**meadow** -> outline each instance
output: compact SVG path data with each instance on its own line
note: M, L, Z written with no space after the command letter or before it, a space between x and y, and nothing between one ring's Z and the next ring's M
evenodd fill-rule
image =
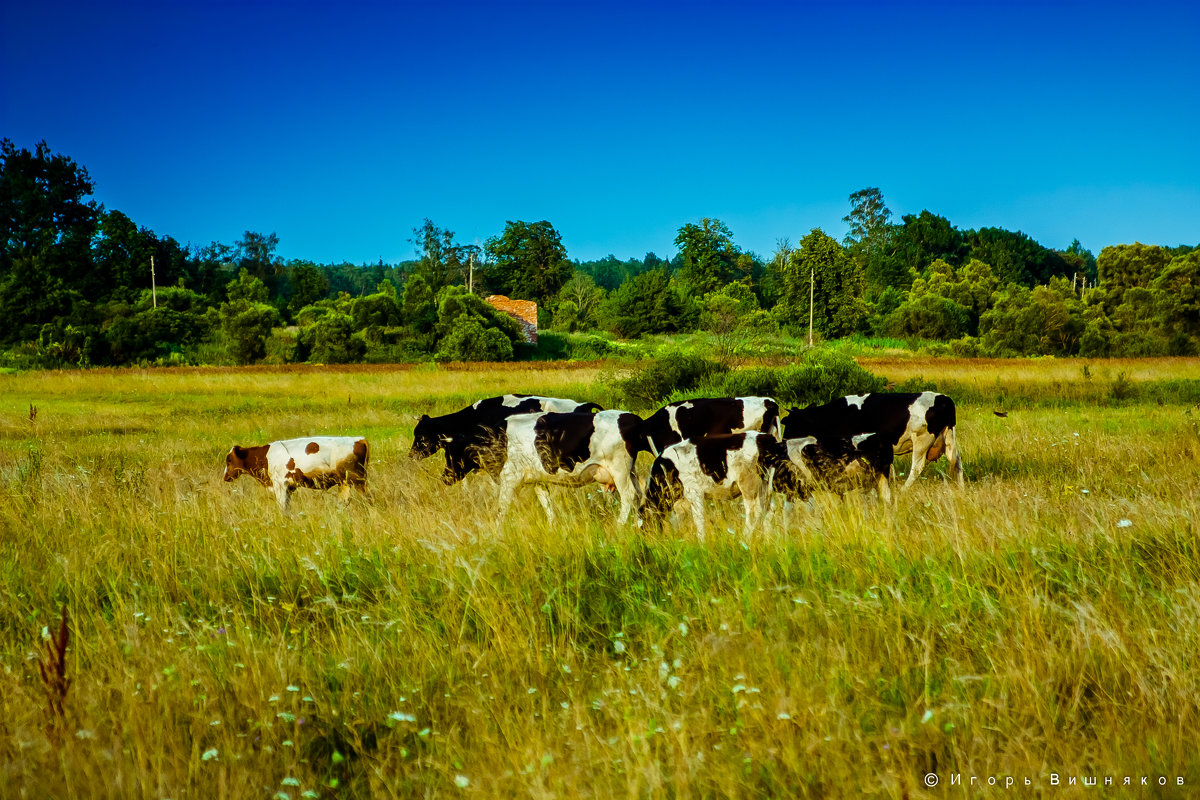
M891 509L861 497L822 497L785 532L777 510L752 537L740 536L740 502L711 507L709 539L701 543L688 525L656 532L615 524L615 499L599 490L551 490L560 514L551 526L528 488L498 530L494 485L480 475L452 488L440 484L441 454L420 463L406 458L416 414L449 412L481 397L517 390L612 403L614 368L602 363L492 366L105 370L0 374L0 796L149 798L480 797L791 797L1194 796L1200 783L1200 420L1197 359L963 361L864 357L863 365L905 387L927 383L955 396L968 487L954 489L939 461ZM229 447L317 433L368 436L371 497L342 505L334 493L298 492L285 518L268 491L247 479L225 484L220 475ZM69 635L60 683L52 663L64 605Z

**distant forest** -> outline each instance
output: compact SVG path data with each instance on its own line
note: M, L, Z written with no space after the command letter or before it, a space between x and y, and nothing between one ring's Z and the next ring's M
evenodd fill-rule
M1048 249L1023 233L991 227L963 231L930 210L894 218L878 188L866 188L848 196L847 235L839 242L816 227L798 239L780 238L770 256L744 251L723 221L706 218L679 227L673 256L572 261L550 221L511 221L481 247L459 243L453 232L426 218L411 230L414 259L392 264L322 264L277 256L278 236L247 230L237 242L183 245L93 201L94 184L85 167L39 143L31 152L4 138L0 153L0 366L19 368L144 364L319 363L488 360L546 357L546 350L526 344L516 322L481 300L492 293L539 303L539 329L557 333L555 356L603 355L607 342L665 333L706 332L714 336L806 337L810 319L821 340L864 335L943 343L941 351L964 356L1066 356L1193 355L1200 351L1200 251L1191 246L1117 244L1094 255L1076 240L1065 250Z

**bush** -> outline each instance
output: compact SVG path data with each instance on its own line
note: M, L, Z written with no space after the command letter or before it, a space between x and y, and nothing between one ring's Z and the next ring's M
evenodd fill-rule
M825 403L842 396L881 391L887 383L886 379L875 375L862 367L852 358L844 354L830 351L813 350L805 353L800 364L782 368L774 397L782 403L804 405Z
M364 339L354 336L355 330L354 321L349 314L333 312L326 315L301 331L300 340L310 362L332 364L360 362L367 349Z
M686 392L713 378L726 372L728 368L719 363L695 354L674 351L657 358L635 372L628 378L618 382L617 389L622 404L632 408L647 408L660 404L666 398L677 392Z
M439 343L435 358L438 362L459 361L509 361L513 359L514 351L511 339L501 330L494 327L484 328L480 321L473 316L463 315L456 322L454 328L445 335Z

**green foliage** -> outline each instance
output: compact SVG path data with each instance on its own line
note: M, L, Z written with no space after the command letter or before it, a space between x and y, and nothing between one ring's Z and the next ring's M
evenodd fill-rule
M698 225L689 223L679 229L675 242L680 251L681 265L679 273L680 280L696 295L709 294L729 283L750 278L754 272L755 263L753 258L743 253L733 241L731 230L718 219L703 218Z
M450 283L466 283L468 279L469 262L478 252L478 246L456 244L454 240L455 234L448 229L441 228L426 217L421 226L413 229L414 238L410 240L417 248L418 260L413 273L421 277L434 293Z
M386 280L376 293L355 299L352 306L353 325L356 330L362 330L370 328L391 327L401 324L402 316L400 305L397 300L395 288Z
M226 285L227 300L231 303L245 302L254 303L267 303L269 299L269 293L265 284L258 278L251 274L244 268L239 270L237 277Z
M502 235L488 240L486 248L493 261L488 271L488 281L497 292L516 299L533 300L541 305L550 302L564 284L571 278L573 270L566 258L566 251L561 242L561 236L548 221L534 222L508 221Z
M927 266L938 258L957 266L967 257L966 236L947 220L924 209L919 215L904 215L901 226L892 233L898 259L912 275L922 273Z
M326 298L329 291L329 281L323 272L311 262L293 260L288 268L290 285L292 293L287 306L289 314L294 318L300 309Z
M44 140L32 151L17 148L10 139L0 139L0 321L0 341L10 342L35 338L41 324L59 316L69 316L79 300L98 300L106 287L93 279L90 246L98 226L100 207L88 198L95 187L86 169L67 157L52 153Z
M690 328L691 314L680 290L671 280L664 268L658 268L637 276L623 284L609 296L602 309L601 322L614 334L627 338L683 330Z
M833 350L815 349L804 353L798 363L782 367L757 367L729 372L713 387L714 393L726 396L770 396L786 404L803 405L824 403L841 396L881 391L888 381L863 368L851 357Z
M335 311L323 315L311 324L301 329L299 340L302 350L307 353L307 361L331 364L352 363L361 360L367 349L366 342L361 338L355 336L356 326L354 318L347 314Z
M1083 304L1074 293L1069 281L1063 278L1051 280L1050 286L1039 286L1032 289L1012 283L999 292L994 307L980 317L979 328L985 351L998 356L1013 356L1030 354L1049 355L1071 355L1077 352L1080 339L1085 329Z
M781 324L798 329L807 328L809 318L810 274L815 277L812 306L815 328L827 337L838 338L858 332L864 325L868 312L863 296L865 285L861 264L846 253L838 243L815 227L801 242L799 249L792 253L782 276L781 297L775 313Z
M847 251L861 263L866 284L876 293L888 288L906 289L912 280L912 272L898 255L896 236L898 227L890 224L891 212L886 206L881 191L876 187L869 187L849 195L852 211L842 220L848 224L848 233L844 240Z
M405 281L401 310L402 322L410 328L415 336L422 337L433 332L438 318L438 310L435 296L428 282L419 275L412 275Z
M678 351L670 351L634 371L628 378L618 381L616 390L622 403L633 409L647 409L660 404L668 397L676 393L689 391L728 371L728 367L720 363L697 354Z
M1000 283L1016 282L1027 287L1047 283L1054 277L1069 278L1073 271L1060 254L1042 246L1028 236L1020 232L1013 232L1000 228L985 228L969 232L967 239L970 256L990 265Z
M485 328L478 317L465 314L456 317L452 327L439 341L435 359L440 362L455 361L505 361L512 360L514 353L512 340L496 327Z
M1149 288L1171 260L1173 255L1169 249L1161 246L1135 243L1109 246L1102 249L1096 261L1098 277L1101 287L1109 297L1110 307L1117 304L1129 288Z
M282 324L282 317L276 308L266 303L268 295L266 287L258 278L251 276L246 269L241 269L237 278L227 285L228 302L222 304L219 312L222 331L226 337L229 353L236 363L249 364L261 359L266 355L266 342L273 328Z
M778 334L778 327L773 318L759 307L758 299L745 283L738 282L727 285L721 289L706 296L701 304L700 328L712 334L712 344L714 353L719 359L727 361L754 351L765 337Z
M605 294L604 290L597 286L595 280L587 273L577 269L570 280L560 289L554 311L552 326L557 330L571 332L580 329L589 329L595 327Z
M110 348L110 358L117 363L155 362L203 340L211 334L211 324L207 313L207 302L204 296L181 287L165 287L157 292L157 308L150 290L144 291L135 308L125 313L113 313L104 331L104 337Z
M925 276L915 280L907 299L892 311L879 325L881 330L893 336L947 340L977 333L979 315L990 307L992 295L996 287L996 281L989 266L974 258L958 270L942 259L937 259L928 266Z

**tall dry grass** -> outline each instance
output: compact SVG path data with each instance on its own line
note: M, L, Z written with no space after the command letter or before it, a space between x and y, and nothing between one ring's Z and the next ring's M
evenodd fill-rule
M614 524L614 499L597 490L554 490L559 522L551 527L528 490L502 530L496 530L494 486L484 477L446 488L438 480L442 458L408 462L413 413L447 411L479 396L514 390L602 399L592 368L576 371L178 372L64 373L0 376L0 795L36 797L743 796L1001 796L1008 776L1023 794L1069 792L1068 777L1105 776L1149 779L1160 796L1190 796L1200 779L1200 691L1195 664L1200 648L1200 441L1182 405L1073 403L994 416L991 408L959 404L959 428L970 485L956 492L933 469L890 510L867 500L823 498L788 531L779 530L779 511L755 537L741 539L739 503L712 507L713 534L702 544L687 527L652 534ZM229 445L317 433L363 433L372 440L371 499L342 507L334 493L299 493L289 519L255 483L219 480ZM37 661L65 603L72 623L62 737L50 731Z

